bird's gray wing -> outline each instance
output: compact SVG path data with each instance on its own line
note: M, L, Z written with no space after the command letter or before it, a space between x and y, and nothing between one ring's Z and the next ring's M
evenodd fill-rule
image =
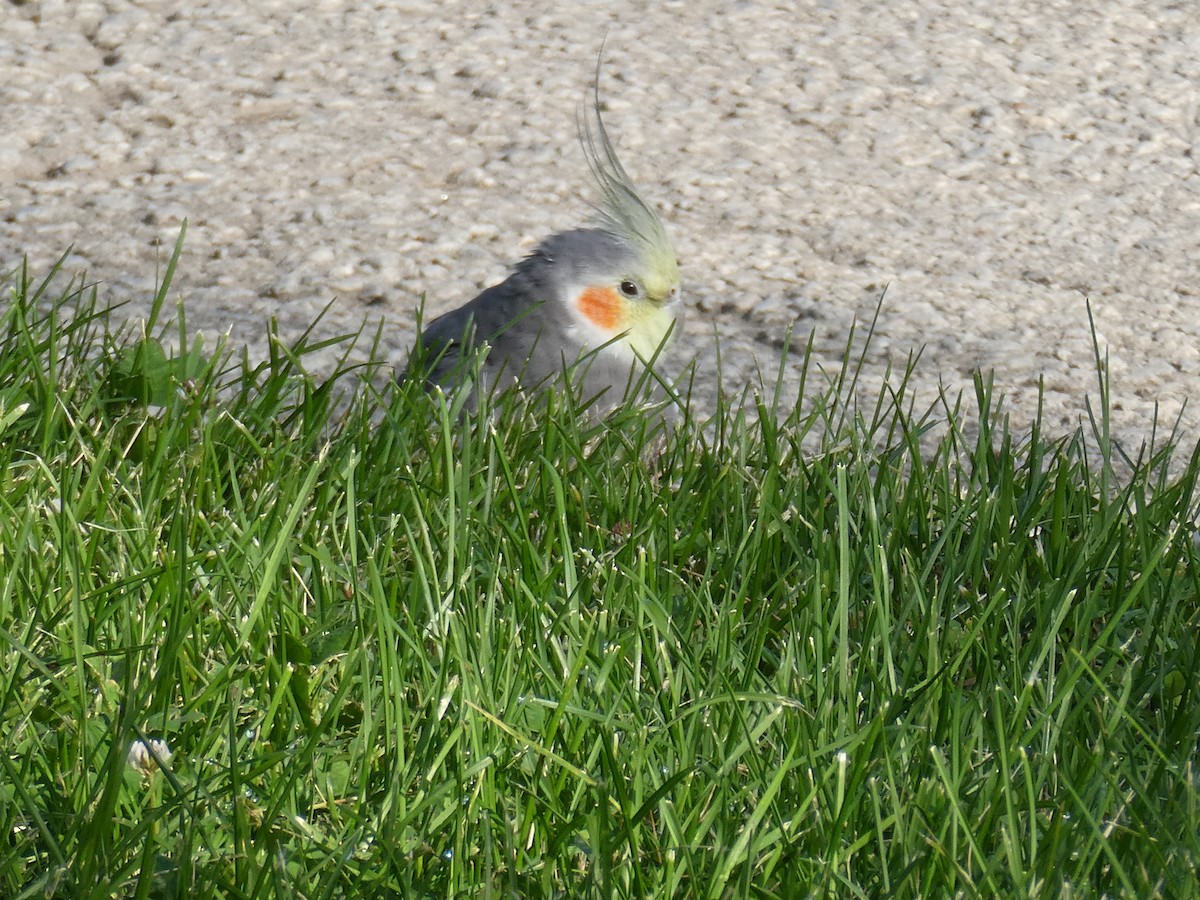
M479 361L481 365L494 375L505 369L512 378L519 378L521 369L536 345L544 324L539 313L540 302L534 299L524 273L518 270L505 281L487 289L463 306L437 317L424 328L419 338L420 352L417 359L411 359L400 381L413 376L414 365L419 358L427 387L438 385L448 389L458 382L462 367L473 363L472 355L487 343L486 355Z

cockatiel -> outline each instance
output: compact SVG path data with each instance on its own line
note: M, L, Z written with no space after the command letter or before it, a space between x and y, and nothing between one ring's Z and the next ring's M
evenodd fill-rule
M431 321L420 336L427 384L451 390L460 380L471 377L470 354L487 347L478 370L482 384L472 384L472 391L501 389L515 382L530 390L552 384L574 365L573 384L584 402L602 394L600 408L616 407L660 352L674 327L681 308L680 276L676 256L660 218L639 193L620 162L600 116L598 83L592 106L580 115L577 126L596 190L595 214L589 226L552 235L515 266L507 280L488 288L466 304Z

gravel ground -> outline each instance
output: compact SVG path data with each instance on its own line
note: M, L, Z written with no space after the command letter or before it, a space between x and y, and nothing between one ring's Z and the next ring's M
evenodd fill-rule
M41 273L70 245L69 271L100 281L101 297L143 309L184 217L191 224L176 287L193 329L224 334L261 355L265 318L277 317L285 334L296 334L333 300L322 335L385 319L386 352L402 364L422 293L432 315L468 300L549 232L579 224L586 212L585 164L573 130L605 34L605 118L628 169L664 215L679 250L692 312L682 342L711 374L717 334L726 371L735 381L775 365L786 326L815 335L815 364L836 368L853 322L869 320L887 286L863 385L874 394L887 366L924 347L916 384L923 398L969 386L973 370L993 370L1019 427L1034 411L1040 377L1051 431L1074 427L1096 382L1086 301L1111 364L1117 434L1135 444L1148 433L1155 407L1172 419L1200 384L1200 19L1191 0L987 0L592 3L282 0L230 3L223 0L0 0L0 271L28 260ZM1200 435L1200 410L1182 410L1189 438Z

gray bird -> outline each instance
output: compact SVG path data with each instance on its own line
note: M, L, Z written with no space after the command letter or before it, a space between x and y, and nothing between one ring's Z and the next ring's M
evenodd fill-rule
M426 383L449 391L474 373L471 360L478 351L480 383L472 384L472 406L479 390L502 389L515 383L530 391L554 382L569 371L583 401L601 394L600 407L616 407L664 347L680 312L680 279L676 256L660 218L635 188L619 160L600 117L598 86L593 105L576 123L597 193L595 214L590 226L551 235L515 266L507 280L488 288L464 305L432 320L420 335Z

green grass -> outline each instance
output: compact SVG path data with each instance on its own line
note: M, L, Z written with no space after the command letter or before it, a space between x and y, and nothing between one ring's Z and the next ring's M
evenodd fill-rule
M461 418L412 383L378 394L347 362L326 382L305 374L310 337L287 348L274 339L261 366L179 334L183 352L167 352L157 323L169 289L159 292L147 332L113 333L89 290L16 274L0 325L0 896L942 897L1198 896L1200 857L1200 566L1193 537L1199 460L1168 440L1127 460L1107 436L1104 391L1093 428L1059 441L1008 431L989 382L922 415L912 410L901 371L872 408L845 400L863 390L851 355L831 385L810 368L798 407L722 403L711 420L683 422L659 454L647 451L646 419L627 410L599 427L553 397L538 425L508 397L491 413ZM171 748L166 770L126 763L131 743L156 738Z

